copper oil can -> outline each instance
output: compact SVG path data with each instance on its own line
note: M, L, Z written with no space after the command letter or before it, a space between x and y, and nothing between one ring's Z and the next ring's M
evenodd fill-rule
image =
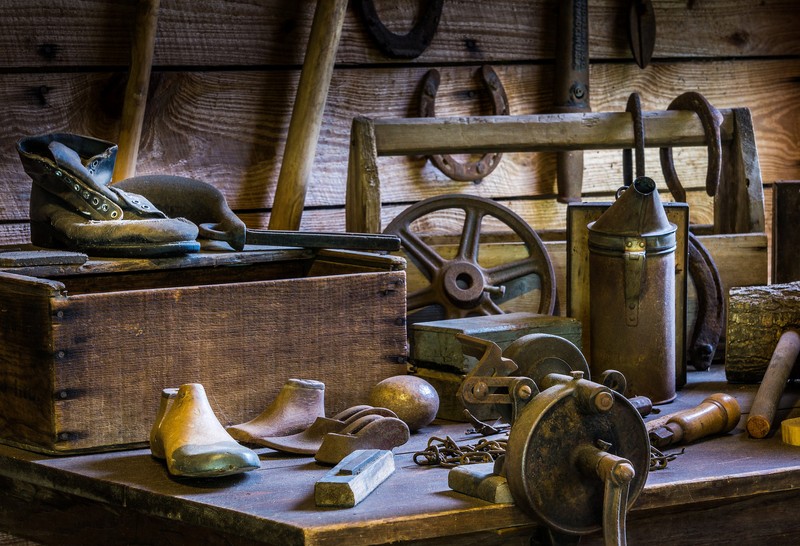
M627 381L625 396L648 396L654 404L670 402L676 397L675 368L675 272L676 226L668 221L653 180L647 177L638 177L596 221L588 225L588 238L590 258L590 336L591 342L590 367L593 378L612 368L623 373Z

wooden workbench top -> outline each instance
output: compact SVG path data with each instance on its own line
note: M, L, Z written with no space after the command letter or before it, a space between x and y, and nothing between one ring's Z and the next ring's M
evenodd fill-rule
M106 517L126 520L146 518L163 523L162 530L173 528L171 543L196 540L195 531L215 545L210 537L225 536L225 544L255 543L323 545L350 545L429 540L456 535L475 538L484 544L509 542L511 536L531 534L533 521L514 505L493 505L448 489L446 468L420 467L413 462L413 453L424 448L429 437L449 435L459 441L477 439L466 435L466 424L436 423L413 435L409 443L395 450L396 472L363 502L351 509L316 508L313 495L314 483L330 469L307 458L284 456L266 448L259 451L262 469L243 475L207 481L170 479L162 462L152 458L148 449L66 457L51 457L0 445L0 478L7 495L28 500L28 523L34 521L35 511L41 510L48 524L28 531L36 540L50 540L68 524L43 505L42 497L65 495L73 502L94 506L92 521L97 522L97 510ZM738 428L728 435L688 446L666 469L651 472L645 487L629 517L629 536L636 536L638 523L656 514L686 510L696 512L704 507L748 501L757 496L796 501L800 490L800 449L782 444L779 435L756 441L745 436L743 418ZM722 369L689 374L689 383L672 404L662 407L661 415L694 406L712 392L727 392L737 398L746 413L756 387L725 383ZM114 536L125 542L144 531L100 531L95 527L78 536L85 545L97 534L107 541ZM798 406L798 388L789 388L782 405L787 408ZM6 515L0 517L0 524L16 534L23 531ZM581 543L593 543L590 536ZM1 507L9 510L8 500Z

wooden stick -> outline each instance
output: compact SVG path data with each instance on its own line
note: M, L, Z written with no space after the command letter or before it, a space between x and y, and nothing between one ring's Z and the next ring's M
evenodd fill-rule
M754 438L764 438L769 433L781 397L784 391L789 377L800 353L800 334L794 330L788 330L782 334L774 351L771 360L755 398L746 425L749 435Z
M311 176L322 119L347 5L347 0L318 0L314 16L287 137L286 146L279 176L268 229L287 230L299 230L307 189Z
M112 178L115 182L134 176L146 104L154 50L159 4L161 0L140 0L134 31L131 53L131 68L126 88L118 142L117 158Z

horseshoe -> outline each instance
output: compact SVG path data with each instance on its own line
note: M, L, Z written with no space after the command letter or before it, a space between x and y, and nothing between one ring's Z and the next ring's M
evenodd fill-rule
M473 181L481 179L489 175L498 165L503 153L486 153L478 161L461 163L450 155L432 155L429 160L444 174L454 180L461 181ZM490 65L483 65L480 72L485 87L490 93L493 102L495 115L509 115L508 99L501 81ZM420 100L420 117L435 117L435 101L440 83L440 73L435 69L430 69L423 79L422 94Z
M689 233L689 250L688 268L696 288L698 304L696 320L688 353L688 360L697 371L709 370L725 324L724 308L725 299L719 272L712 258L705 247L693 234Z
M387 227L383 232L397 235L408 258L429 281L429 285L408 294L407 306L409 313L435 306L443 308L446 318L501 314L503 310L499 306L505 296L508 300L507 287L521 284L524 277L534 274L540 278L541 295L537 313L553 315L556 301L556 285L553 267L546 249L540 238L522 218L512 211L489 199L459 194L438 196L421 201L403 211ZM527 257L491 267L483 267L478 260L482 221L483 217L494 217L508 226L525 245L529 253ZM424 216L447 209L460 209L466 214L456 256L449 260L412 230L413 223Z
M696 370L703 371L709 369L725 325L724 308L725 297L719 272L712 258L700 240L689 233L688 268L697 292L697 315L688 352L688 360ZM700 117L708 146L708 165L706 179L706 191L709 196L715 195L721 176L722 153L720 127L723 120L722 115L698 92L687 92L676 98L669 106L668 110L692 110ZM671 148L660 148L661 166L667 185L676 201L686 203L686 193L675 171Z
M626 112L632 113L634 132L634 142L636 153L636 177L645 176L645 140L644 127L640 97L638 93L634 92L629 97L626 107ZM633 182L632 153L631 149L623 149L623 176L624 186L630 186Z
M355 0L355 5L363 19L367 30L381 52L388 57L403 59L412 59L418 57L431 43L439 23L443 4L443 0L426 0L424 8L413 28L405 35L396 34L388 30L381 20L376 11L372 0Z
M674 99L667 109L672 110L689 110L695 112L701 120L708 148L708 163L706 179L706 191L709 196L714 196L720 181L722 160L721 127L723 118L719 111L708 102L699 92L687 92ZM686 193L681 184L674 167L671 147L660 148L660 161L666 183L675 199L680 202L686 202Z

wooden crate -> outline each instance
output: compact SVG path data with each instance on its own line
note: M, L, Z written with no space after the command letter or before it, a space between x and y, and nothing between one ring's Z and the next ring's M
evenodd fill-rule
M181 258L153 260L91 260L80 266L18 268L16 273L0 272L0 442L53 454L108 450L145 444L157 409L161 389L189 382L202 382L219 419L225 426L249 420L268 406L288 378L315 379L326 383L326 411L330 414L366 401L373 385L384 378L405 372L407 353L405 318L405 276L403 259L353 253L276 249L260 252L202 253Z

